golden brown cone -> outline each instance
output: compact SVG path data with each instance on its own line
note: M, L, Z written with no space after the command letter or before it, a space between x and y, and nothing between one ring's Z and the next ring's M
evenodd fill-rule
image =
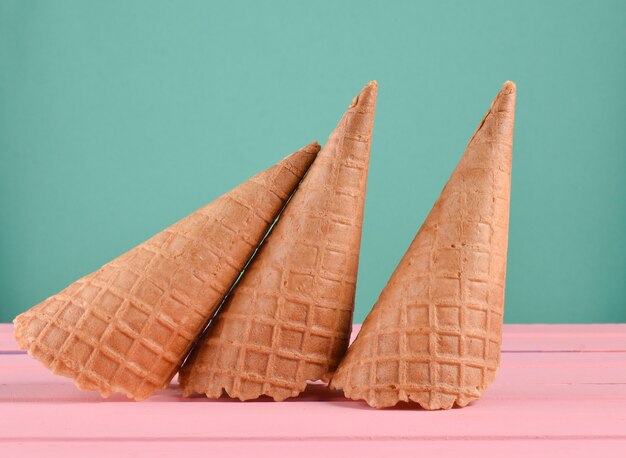
M347 347L352 319L369 157L378 84L372 82L355 98L255 257L209 327L208 331L183 367L179 379L184 394L202 393L212 398L220 397L224 389L230 396L244 400L266 395L278 400L296 396L305 389L307 380L329 379Z
M466 151L420 230L386 286L332 379L331 387L343 390L346 397L364 400L373 407L390 407L401 401L415 401L428 410L451 408L454 403L462 407L479 397L493 380L499 364L503 316L509 213L510 183L515 97L515 84L506 82L468 145Z
M316 156L320 145L312 143L143 243L17 317L14 321L17 344L55 373L73 378L79 389L96 390L105 396L117 391L140 401L167 385L183 361L193 343L244 267Z

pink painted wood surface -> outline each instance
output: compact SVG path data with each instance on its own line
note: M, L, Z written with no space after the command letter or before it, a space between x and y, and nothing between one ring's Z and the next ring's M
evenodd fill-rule
M502 364L496 381L483 398L464 409L430 412L407 406L377 411L318 385L312 385L300 398L277 404L266 399L244 403L227 399L181 398L175 384L141 404L116 396L104 400L94 393L78 391L68 379L55 376L16 347L12 340L12 325L0 325L0 456L172 456L244 456L353 456L403 456L424 453L428 456L488 455L513 456L626 456L626 325L505 325Z
M303 442L298 440L264 441L248 441L244 444L236 441L177 441L163 440L154 445L143 440L119 441L74 441L70 444L58 441L14 442L2 444L2 452L9 456L81 458L90 457L119 457L132 456L201 458L214 457L222 458L237 457L270 457L274 458L307 456L316 457L368 458L405 457L482 457L515 458L520 457L623 458L626 445L626 440L603 439L598 441L590 440L547 440L543 439L523 440L514 439L501 441L487 440L416 440L362 440L348 439L339 441L321 440Z
M616 351L626 351L626 325L622 324L552 325L509 325L504 325L503 351ZM14 340L13 335L13 326L9 324L0 324L0 351L16 351L20 350ZM352 337L354 338L360 328L360 324L354 324Z

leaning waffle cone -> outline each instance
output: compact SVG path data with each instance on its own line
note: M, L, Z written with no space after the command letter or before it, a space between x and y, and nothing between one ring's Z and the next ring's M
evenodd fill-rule
M219 397L225 390L230 396L244 400L266 395L278 400L296 396L305 389L308 380L329 379L348 345L353 310L370 148L377 91L377 83L371 82L354 100L257 254L209 327L207 332L181 370L179 380L184 394L201 393L213 398Z
M316 156L320 145L312 143L121 256L15 318L15 336L18 344L55 373L73 378L79 389L98 390L104 397L116 391L138 400L143 399L168 384L209 319L246 264Z
M515 97L515 84L506 82L468 145L465 153L420 230L366 319L357 338L340 364L331 382L333 388L342 389L348 398L364 400L373 407L388 407L403 401L415 401L428 410L451 408L455 404L463 406L480 397L494 378L499 365L503 316L509 214L510 184Z

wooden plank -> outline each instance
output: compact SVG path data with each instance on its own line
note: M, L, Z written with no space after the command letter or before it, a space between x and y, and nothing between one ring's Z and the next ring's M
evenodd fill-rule
M511 458L541 456L566 456L570 458L586 458L593 456L608 458L623 458L626 453L626 440L618 439L589 440L584 438L565 440L551 440L535 439L531 441L514 439L497 441L480 439L476 440L370 440L366 441L354 440L337 441L325 440L304 443L296 440L266 441L217 441L213 440L148 442L139 440L116 441L112 440L80 441L56 441L2 442L2 449L6 456L17 457L30 457L37 456L71 458L97 457L182 456L189 458L203 458L207 456L217 456L223 458L246 456L264 458L295 456L306 458L358 456L362 458L396 456L435 456L443 458L465 456L495 456Z
M13 332L13 324L0 323L0 352L20 351L14 339Z
M529 439L537 438L567 440L582 437L591 440L626 439L626 400L580 399L575 400L531 401L520 398L505 401L485 398L468 408L433 412L403 408L380 410L371 409L359 402L287 402L279 404L271 402L154 402L48 403L14 402L0 418L0 440L64 440L121 438L125 440L245 440L278 440L293 439L311 441L363 439L407 440L419 438L423 440L478 439L490 440Z
M404 440L412 434L426 437L432 418L450 417L429 433L455 437L459 434L479 436L487 431L496 436L532 437L537 434L563 438L569 435L590 435L597 438L607 434L620 436L626 429L626 384L614 383L606 374L606 368L625 367L621 354L603 354L608 359L603 363L597 359L600 354L514 354L504 354L501 375L482 400L465 409L431 413L403 408L380 411L368 408L364 403L346 400L339 394L318 386L311 387L302 397L283 403L275 403L267 400L245 403L227 399L213 401L202 398L183 399L173 386L143 403L135 403L119 396L104 400L94 393L76 390L69 379L55 376L25 354L0 357L0 414L0 438L7 439L14 437L31 438L34 430L46 437L72 439L76 431L99 438L98 433L81 428L85 418L90 418L111 435L125 434L127 426L118 431L110 429L115 419L124 418L123 425L143 423L145 417L175 418L192 435L183 440L211 437L218 441L220 431L213 429L209 432L196 428L197 424L210 425L220 423L224 437L228 437L230 429L237 430L241 421L252 422L254 431L264 438L276 437L276 429L267 430L267 418L292 417L294 425L289 432L310 440L320 440L320 426L311 427L310 419L334 419L339 416L337 424L361 425L347 431L345 426L336 430L346 435L333 436L336 441L351 434L372 439L385 432L398 440ZM571 370L584 377L592 371L602 380L600 384L556 381L539 377L548 374L545 367L558 366L558 357L571 358ZM139 437L156 439L176 435L176 431L165 431L154 424L152 429L135 432ZM408 430L399 429L385 430L386 425L397 425L406 422L406 412L413 412ZM61 430L50 424L50 420L61 412L64 418ZM537 383L525 383L520 380L525 372L530 380L537 377ZM499 422L500 431L485 429L492 422ZM468 431L463 425L471 421L477 427ZM24 360L18 364L4 365L11 359ZM360 423L360 417L372 419L373 423ZM536 423L538 417L551 420ZM506 369L507 359L511 359L510 369ZM35 416L41 424L32 424ZM253 441L255 436L241 438ZM297 416L303 412L307 414L301 418ZM512 372L518 366L520 373Z
M599 399L618 402L626 400L626 384L579 384L565 383L543 384L505 384L497 380L489 389L482 399L493 399L503 401L519 399L536 402L549 402L554 399L574 401L581 398L589 400ZM100 403L132 402L124 397L116 395L104 400L97 393L77 390L75 386L69 381L65 382L54 381L52 382L25 382L10 388L0 386L0 403L29 402L43 402L60 404L85 402ZM291 399L284 402L302 402L310 403L331 401L336 403L343 402L350 404L357 401L347 400L340 391L329 390L324 386L308 388L306 392L297 398ZM200 398L183 399L178 390L177 385L173 384L167 389L160 391L142 403L199 402L228 402L239 403L239 401L223 398L217 401L211 401ZM268 399L261 399L249 403L264 402L273 403ZM3 405L0 410L10 408ZM277 412L280 408L278 403Z
M524 325L506 324L503 331L503 352L537 351L586 352L606 351L615 352L626 352L626 324L561 325ZM0 352L20 351L13 337L13 324L0 324ZM353 340L361 326L355 323L352 336Z
M570 383L587 384L626 383L626 353L605 353L601 352L585 353L506 353L502 355L501 364L497 377L497 382L505 384L561 384ZM0 355L0 381L9 387L28 382L36 383L47 382L72 383L67 379L55 376L37 361L25 354Z
M503 328L503 352L526 352L545 351L568 352L595 352L599 351L626 352L626 324L588 324L580 325L558 324L533 324L529 325L505 324ZM353 327L352 340L356 337L361 325L356 323Z
M483 398L464 409L428 412L405 405L392 409L376 410L318 385L309 387L302 397L277 404L266 399L245 403L229 399L181 398L175 384L143 403L136 403L120 396L104 400L95 393L78 391L69 379L55 376L37 362L18 350L13 341L11 325L0 325L0 447L6 456L101 456L172 455L203 456L209 453L224 456L343 455L377 456L394 454L404 456L419 454L443 456L497 454L513 457L539 455L580 457L593 454L610 457L626 455L626 352L622 348L626 325L563 326L559 325L505 326L505 350L498 378Z
M556 382L532 383L519 383L512 380L507 381L500 377L488 390L483 399L491 398L503 400L514 399L524 399L543 402L555 399L572 400L582 398L589 399L626 400L626 384L606 382L600 383L560 383ZM53 403L82 402L130 402L123 396L115 395L104 401L97 393L78 390L69 379L51 376L46 379L34 380L24 377L11 379L0 377L0 403L19 402L49 402ZM324 385L316 386L311 385L304 394L299 397L284 402L354 402L344 398L342 392L329 390ZM168 389L160 391L144 402L206 402L201 398L182 399L174 382ZM265 398L255 402L271 402ZM225 397L218 402L229 402Z
M548 325L544 324L521 325L517 324L508 324L503 327L503 351L507 352L514 351L599 351L626 352L626 324L590 324L576 325L552 324Z

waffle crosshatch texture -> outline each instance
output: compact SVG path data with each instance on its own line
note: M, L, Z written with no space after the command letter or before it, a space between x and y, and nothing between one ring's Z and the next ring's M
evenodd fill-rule
M181 371L180 378L181 388L185 394L202 393L213 398L219 397L224 390L232 397L249 400L265 394L279 400L295 396L305 390L307 380L329 379L347 348L352 321L369 158L378 84L371 82L355 99L322 150L275 226L217 316Z
M170 382L193 343L244 267L315 158L320 146L312 143L126 253L19 316L15 320L17 343L57 374L72 377L79 389L98 390L104 396L117 391L135 399L144 399Z
M345 391L346 397L365 400L373 407L393 406L400 401L415 401L427 409L451 408L455 403L461 407L478 398L494 379L499 363L502 331L508 233L511 167L515 96L515 84L506 82L469 143L465 153L420 230L365 321L359 334L334 375L331 386Z

